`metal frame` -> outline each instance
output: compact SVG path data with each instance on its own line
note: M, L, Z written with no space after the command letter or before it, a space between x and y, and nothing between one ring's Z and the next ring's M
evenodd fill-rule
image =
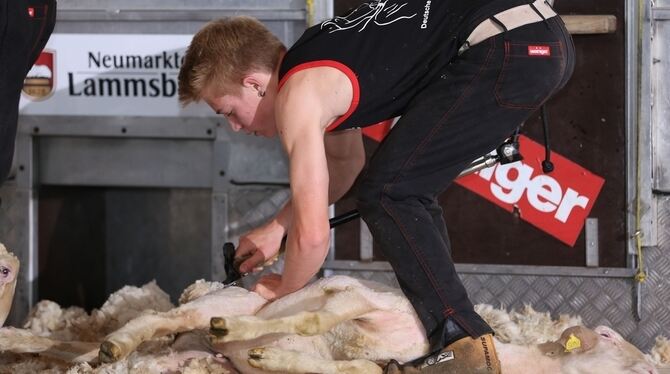
M635 272L631 269L621 268L600 268L594 269L582 267L552 266L533 266L511 265L476 264L455 264L458 274L488 274L492 275L499 274L509 275L560 276L567 276L589 278L632 278ZM393 271L389 263L380 261L372 261L368 262L339 260L328 261L327 269L334 271L356 271L354 270L388 272Z
M56 28L55 32L66 33L102 33L117 34L135 33L139 34L194 33L206 22L217 18L244 15L254 17L265 23L287 46L293 44L304 30L307 14L304 0L191 0L187 1L173 0L144 0L140 1L122 0L111 2L107 0L72 0L59 3Z
M627 224L629 236L628 245L628 267L634 267L638 264L636 258L637 235L642 235L642 246L654 246L657 242L657 232L655 224L656 215L652 184L652 141L650 68L651 38L651 3L646 1L626 0L626 29L626 128L627 150L627 197L628 215ZM636 217L639 204L641 208L639 222Z
M670 66L664 57L670 50L668 43L668 36L662 34L670 31L670 1L658 1L656 6L652 9L651 24L653 38L651 50L650 62L651 68L650 80L652 84L651 90L654 99L652 117L655 127L652 133L653 143L654 165L653 169L654 177L654 191L660 194L670 194L670 170L667 166L667 161L670 156L670 122L667 117L670 112L670 105L668 105L668 99L670 92L667 85L663 86L670 68Z

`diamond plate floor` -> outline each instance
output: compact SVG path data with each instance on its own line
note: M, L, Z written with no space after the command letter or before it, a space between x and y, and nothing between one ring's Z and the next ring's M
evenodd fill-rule
M503 274L462 274L461 277L474 303L486 303L509 310L518 309L529 303L537 311L548 312L555 318L562 314L580 315L587 326L607 325L615 329L631 342L647 353L652 347L658 335L670 336L670 197L658 197L658 226L659 230L658 247L645 248L644 252L648 278L642 285L641 316L640 322L635 316L635 283L632 279L587 277L509 275ZM334 274L345 274L373 280L397 286L394 274L389 272L361 271L330 271Z

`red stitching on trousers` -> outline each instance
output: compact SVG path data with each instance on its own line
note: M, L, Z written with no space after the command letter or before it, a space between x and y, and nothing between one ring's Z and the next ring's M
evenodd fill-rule
M408 166L412 164L412 162L431 139L438 130L443 126L450 114L460 106L465 97L469 94L472 89L473 84L482 74L485 69L488 65L495 49L495 39L491 39L491 45L485 60L477 74L472 79L459 98L453 105L436 124L427 136L417 147L412 153L405 163L398 169L398 173L392 182L385 184L382 190L384 194L387 194L392 185L399 180L403 170ZM426 263L419 249L415 247L414 243L411 239L406 229L393 213L391 209L383 202L383 194L380 198L380 204L389 216L393 219L400 229L401 234L405 237L411 249L420 263L424 271L444 306L451 309L444 296L443 291L429 267ZM462 327L467 330L470 334L473 330L466 324ZM464 320L458 318L463 326Z

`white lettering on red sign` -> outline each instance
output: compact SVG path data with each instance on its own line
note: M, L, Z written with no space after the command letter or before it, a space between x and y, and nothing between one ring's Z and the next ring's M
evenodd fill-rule
M490 190L493 195L501 201L508 204L517 204L525 192L527 199L531 206L541 212L547 213L555 211L554 218L563 223L567 221L571 212L577 207L586 208L590 198L581 195L571 188L567 188L564 194L558 181L548 175L541 174L533 177L534 168L520 162L510 164L500 165L482 170L478 175L488 181L491 181Z
M545 46L529 45L528 48L528 55L531 56L538 56L547 57L551 56L551 50L549 46L543 45Z
M555 237L570 246L574 245L592 208L604 183L604 179L590 172L579 165L554 152L551 157L556 169L550 174L543 173L541 163L544 156L543 146L524 136L520 136L520 151L524 158L523 161L500 165L484 169L474 174L457 179L456 183L474 192L510 212L516 210L522 219Z

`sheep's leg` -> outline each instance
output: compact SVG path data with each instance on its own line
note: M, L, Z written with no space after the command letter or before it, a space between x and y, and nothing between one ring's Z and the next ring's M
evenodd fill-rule
M242 290L236 290L232 288L227 288L201 297L167 312L142 315L130 321L116 331L109 334L101 345L99 358L103 362L113 362L125 357L133 351L143 342L154 338L197 329L207 329L213 315L237 315L254 314L266 301L259 295Z
M0 351L7 351L15 353L36 353L42 356L57 359L62 361L76 363L93 361L98 355L98 350L99 344L94 342L68 341L60 341L38 336L26 330L7 327L0 329Z
M318 358L298 352L279 349L277 348L266 347L264 348L257 348L249 350L249 357L248 362L251 366L262 370L292 373L353 374L382 374L382 368L376 364L370 361L361 359L348 361L337 361Z
M216 317L211 319L210 331L213 335L212 339L214 343L222 343L239 340L248 340L273 333L280 333L297 334L303 336L310 336L319 335L328 331L336 325L344 321L353 319L374 310L368 302L355 291L343 291L328 295L323 295L328 299L320 310L312 312L302 312L286 317L274 319L263 319L255 316L225 317Z
M192 310L186 313L181 313L177 309L166 313L146 314L138 317L128 322L124 326L108 335L100 346L99 358L101 362L107 363L116 361L125 357L133 351L143 342L153 338L186 331L194 329L207 327L207 319L202 317L196 310Z

